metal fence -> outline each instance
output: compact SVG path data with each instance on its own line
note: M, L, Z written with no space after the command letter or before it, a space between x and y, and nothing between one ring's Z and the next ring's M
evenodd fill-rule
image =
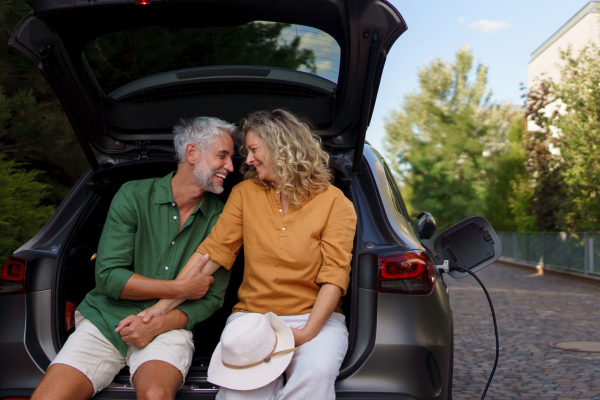
M497 232L501 242L503 250L502 257L534 265L548 266L589 274L600 275L600 232L573 233L561 232L545 233Z

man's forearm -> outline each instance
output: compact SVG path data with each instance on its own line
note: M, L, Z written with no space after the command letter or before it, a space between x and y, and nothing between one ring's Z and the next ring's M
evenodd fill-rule
M180 282L173 280L165 280L148 278L138 274L133 274L125 285L121 293L120 298L124 300L131 300L135 301L159 299L166 299L185 298L185 293L182 292L180 288Z

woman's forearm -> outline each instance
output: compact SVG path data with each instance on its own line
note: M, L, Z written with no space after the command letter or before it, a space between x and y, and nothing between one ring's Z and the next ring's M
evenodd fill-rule
M312 340L320 331L337 306L342 294L342 289L336 285L330 284L323 284L320 290L305 327L301 329L304 332L306 341Z
M201 262L203 256L204 255L198 252L194 252L188 260L176 278L176 280L183 279L187 273L191 271L193 267L198 266ZM209 258L208 261L204 267L199 269L201 273L206 276L211 276L220 266L219 264Z
M176 280L184 280L188 274L200 273L206 276L211 276L220 267L219 264L212 260L208 259L206 265L202 266L203 262L203 254L196 252L194 252L176 278ZM176 298L171 299L162 299L154 305L165 313L167 313L174 309L187 299Z

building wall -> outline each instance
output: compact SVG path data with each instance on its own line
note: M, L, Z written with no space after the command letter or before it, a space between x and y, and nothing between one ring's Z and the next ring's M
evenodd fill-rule
M566 49L570 44L574 52L579 51L587 44L592 41L600 44L600 11L599 2L595 1L589 3L550 38L532 54L532 59L528 66L528 87L531 88L535 83L536 78L543 73L554 80L560 80L559 67L561 62L559 49Z

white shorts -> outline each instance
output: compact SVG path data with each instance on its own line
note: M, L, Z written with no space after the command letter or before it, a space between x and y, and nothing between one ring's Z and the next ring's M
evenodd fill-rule
M193 334L189 331L182 329L172 330L159 335L143 349L138 349L132 346L128 346L127 357L123 356L105 337L92 322L76 311L75 314L76 328L51 364L66 364L81 372L92 382L95 394L107 387L122 368L128 365L130 369L130 380L132 384L136 370L145 362L154 360L161 361L171 364L182 373L182 386L191 365L194 351Z

